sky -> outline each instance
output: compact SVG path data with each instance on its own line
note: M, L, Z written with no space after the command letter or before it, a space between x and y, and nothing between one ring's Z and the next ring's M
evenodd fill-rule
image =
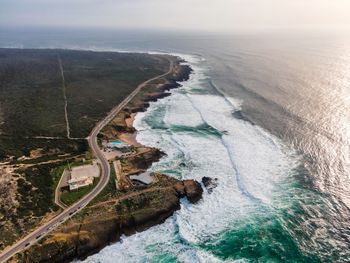
M274 27L310 27L314 26L323 27L339 25L350 27L350 0L0 0L0 27L26 27L30 26L49 27L88 27L118 28L126 28L178 30L229 31L248 28L256 29Z

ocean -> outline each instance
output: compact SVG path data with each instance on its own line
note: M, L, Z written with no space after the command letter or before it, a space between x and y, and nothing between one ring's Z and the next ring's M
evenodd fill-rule
M135 126L138 131L137 139L143 144L159 148L168 154L150 168L180 179L195 179L200 181L203 176L218 178L218 186L210 193L205 190L202 201L194 205L182 200L180 210L162 224L128 237L123 237L122 241L111 245L82 261L88 263L107 262L350 262L350 197L349 158L350 120L349 116L350 98L350 36L333 34L279 33L267 33L226 35L153 32L107 32L70 34L61 32L23 34L7 32L5 37L0 37L0 46L9 47L71 48L76 49L155 52L174 53L180 55L194 69L190 79L182 83L181 87L172 91L172 95L153 103L146 112L137 114Z

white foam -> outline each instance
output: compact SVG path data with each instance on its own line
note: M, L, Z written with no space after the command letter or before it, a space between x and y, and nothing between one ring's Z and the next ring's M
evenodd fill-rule
M161 149L168 154L158 163L153 165L151 171L164 171L168 169L180 169L182 178L192 178L200 181L203 176L218 178L218 187L210 194L205 191L202 199L196 206L183 201L179 211L162 225L156 226L146 231L124 239L123 243L117 243L102 250L99 254L88 258L86 262L152 262L160 255L165 254L173 256L180 262L222 262L217 257L195 246L210 240L214 240L231 226L260 207L273 206L277 184L288 176L292 163L289 155L285 153L279 141L258 127L244 121L233 118L232 112L239 107L240 102L233 99L229 100L220 95L199 94L192 90L200 88L202 83L206 80L205 70L196 65L197 69L188 82L183 83L185 87L172 91L174 95L151 104L147 112L136 115L135 126L139 132L137 138L141 143ZM204 135L200 133L177 130L173 130L173 125L180 125L194 128L205 123L224 133L222 137L208 134ZM155 115L160 108L164 111L162 119L164 125L158 129L152 129L147 123L146 119ZM185 167L180 168L179 163L186 163ZM194 59L195 63L201 63L198 59Z
M176 222L171 218L161 225L156 226L142 232L129 237L124 237L122 241L111 246L106 247L97 254L89 257L83 262L88 263L118 263L161 262L169 262L165 259L177 258L177 262L192 263L210 263L233 262L246 262L243 260L231 260L225 261L218 258L206 251L201 249L195 248L185 242L183 242L177 232Z
M141 233L137 233L134 235L129 237L123 238L122 242L117 243L111 246L105 248L97 254L87 258L84 262L89 263L118 263L161 262L168 262L164 259L176 258L180 262L188 263L205 262L224 262L219 259L202 250L195 249L183 242L177 233L176 223L170 217L164 224L153 227L150 229Z
M193 107L191 103L186 96L180 93L176 93L160 103L167 103L167 110L165 114L164 123L174 125L179 125L193 127L203 124L201 117L198 113L194 112L193 115ZM176 112L176 114L172 113Z
M236 172L237 179L241 184L242 189L254 198L258 199L265 203L270 203L274 185L281 179L285 178L286 174L290 168L290 160L282 151L280 145L270 138L266 138L267 134L260 129L247 122L238 119L232 118L232 108L221 96L203 95L192 95L189 96L194 105L200 112L207 123L216 129L225 133L222 138L222 142L227 148L231 160L232 165Z

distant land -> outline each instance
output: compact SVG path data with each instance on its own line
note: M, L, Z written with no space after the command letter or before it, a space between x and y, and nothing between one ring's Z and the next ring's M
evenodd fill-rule
M144 173L150 165L166 154L156 149L140 145L135 139L135 130L132 125L135 113L146 110L150 102L169 95L167 90L178 87L177 81L187 80L192 69L182 63L181 59L173 56L132 53L99 52L47 49L0 49L0 233L1 237L0 252L7 249L21 238L60 213L66 207L76 202L95 187L99 179L94 179L94 183L77 191L69 191L67 187L60 187L62 175L73 167L92 164L95 158L89 149L86 139L96 124L143 83L142 88L101 132L98 136L98 142L101 148L103 143L118 139L129 145L130 153L107 158L111 167L111 174L107 185L93 202L50 235L42 239L28 250L11 260L15 262L59 262L88 255L98 250L110 242L117 241L122 234L130 234L161 222L179 208L179 198L186 196L192 202L196 202L201 196L201 186L193 180L179 181L160 174L153 174L153 183L146 185L129 177ZM115 169L118 160L119 170Z

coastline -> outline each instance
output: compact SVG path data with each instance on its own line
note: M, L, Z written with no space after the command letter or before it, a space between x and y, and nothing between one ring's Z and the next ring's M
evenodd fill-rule
M112 197L108 196L90 206L84 211L64 225L43 241L21 254L18 258L20 262L67 262L75 258L82 259L99 251L106 246L120 240L121 235L131 235L163 222L180 208L180 198L186 197L190 202L194 203L201 199L202 189L199 183L193 180L186 180L182 181L160 174L154 174L155 182L149 186L127 187L120 186L119 193ZM177 68L170 77L166 77L164 83L156 84L157 88L151 92L144 94L135 102L128 104L121 113L122 117L118 115L111 121L112 125L107 125L105 129L101 132L104 138L114 138L129 144L141 152L134 158L128 158L121 160L123 167L127 166L128 173L137 171L136 175L143 172L164 155L159 149L144 146L136 140L136 129L132 126L137 113L146 111L151 102L172 95L168 91L180 86L179 82L188 80L192 70L189 65L182 65L183 61L176 57L177 63ZM149 210L140 212L138 207L135 211L131 211L122 202L131 200L136 203L136 207L143 205L142 210ZM115 209L125 212L120 215L115 213ZM101 216L101 208L103 211Z

